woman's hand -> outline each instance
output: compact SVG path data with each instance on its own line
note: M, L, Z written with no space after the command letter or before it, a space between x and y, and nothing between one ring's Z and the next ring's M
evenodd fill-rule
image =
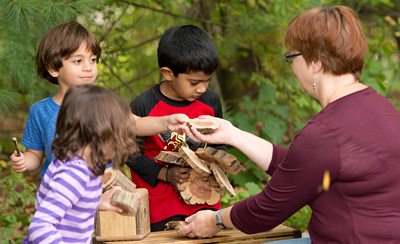
M185 221L189 224L177 231L178 234L185 235L191 238L207 238L212 237L221 230L216 226L216 211L206 210L202 210L186 218Z
M183 126L179 127L186 133L186 135L197 142L204 142L212 144L227 144L231 145L232 143L234 132L237 128L232 125L229 121L222 119L210 116L200 116L199 119L212 119L217 120L220 124L219 128L217 129L212 133L206 134L202 134L192 127L190 128L187 126Z

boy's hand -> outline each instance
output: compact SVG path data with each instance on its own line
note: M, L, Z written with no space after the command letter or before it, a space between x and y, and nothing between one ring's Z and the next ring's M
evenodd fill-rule
M17 151L14 151L14 152L10 157L11 166L13 170L17 173L22 173L27 171L27 164L24 158L24 154L22 153L21 152L19 158L17 155Z
M181 127L186 124L189 120L189 118L187 115L183 114L173 114L168 116L167 117L167 126L168 130L179 132L183 132L182 131Z
M181 191L185 190L185 187L182 187L182 183L190 181L189 168L185 167L182 167L175 166L168 168L168 169L166 174L168 182L172 184L175 188L176 190Z

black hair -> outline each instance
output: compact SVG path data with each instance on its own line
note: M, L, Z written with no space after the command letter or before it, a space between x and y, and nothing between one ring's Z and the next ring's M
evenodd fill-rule
M157 51L158 57L158 63L160 68L167 67L173 71L175 78L181 73L198 72L203 72L207 75L213 74L217 68L218 64L218 56L216 48L213 42L207 33L199 27L194 25L181 25L176 27L172 27L166 30L161 37Z

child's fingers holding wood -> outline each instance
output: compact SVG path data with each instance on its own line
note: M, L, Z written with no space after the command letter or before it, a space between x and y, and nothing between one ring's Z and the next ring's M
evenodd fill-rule
M17 151L13 151L15 152L10 156L10 161L11 167L14 171L18 173L22 173L26 171L27 169L27 164L24 158L24 154L20 153L19 157Z
M189 173L188 175L189 168L184 167L172 166L174 167L169 167L167 171L167 176L168 182L172 184L176 187L179 184L189 181Z

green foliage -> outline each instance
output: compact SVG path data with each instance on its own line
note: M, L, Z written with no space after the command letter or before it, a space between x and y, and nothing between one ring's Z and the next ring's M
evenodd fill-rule
M27 228L31 220L27 206L33 208L33 204L35 200L34 193L36 186L32 183L27 182L23 175L16 173L8 168L10 174L4 178L0 178L0 243L21 243L22 239L27 235ZM0 174L3 175L7 165L5 161L0 160Z
M288 146L294 137L314 115L320 111L321 107L317 101L302 92L289 64L284 61L283 53L287 51L284 45L285 30L292 18L310 7L338 4L344 4L356 10L362 20L369 45L369 50L365 58L365 67L361 77L362 82L372 87L390 99L400 111L400 75L398 54L400 34L400 20L396 13L400 12L400 5L397 1L383 0L342 1L336 0L247 1L227 0L223 1L203 0L178 0L174 1L160 0L63 0L59 1L45 0L0 0L0 63L0 120L11 111L21 110L56 91L57 87L46 81L41 80L36 76L34 63L36 48L45 31L55 24L73 19L77 19L91 30L100 42L103 51L99 65L99 74L96 83L113 90L129 102L143 91L162 79L157 64L156 51L159 38L163 31L171 26L182 24L197 24L208 32L217 46L220 61L219 67L209 87L221 95L225 110L225 118L243 130L248 131L279 145ZM253 189L260 189L267 183L269 178L266 173L235 148L227 148L228 152L236 156L246 169L235 176L228 175L229 179L238 191L237 197L223 200L226 205L249 196ZM298 214L308 216L311 212L301 209ZM299 218L295 217L294 222L304 222Z
M304 232L307 228L309 221L311 217L312 212L311 208L307 205L298 211L283 223L294 228L300 229Z
M235 194L237 194L233 197L231 197L226 194L221 197L221 207L224 208L228 207L241 200L257 194L261 191L263 186L260 185L253 182L249 182L244 184L244 186L239 188L235 188Z
M87 21L90 14L96 10L98 2L94 0L64 0L60 1L44 0L30 1L32 0L21 0L17 1L7 0L0 0L0 32L2 36L0 43L0 78L1 82L0 89L0 116L8 115L10 110L22 103L31 104L55 92L58 87L38 78L35 69L35 57L37 47L43 35L48 29L56 24L77 19L79 17L82 22Z

